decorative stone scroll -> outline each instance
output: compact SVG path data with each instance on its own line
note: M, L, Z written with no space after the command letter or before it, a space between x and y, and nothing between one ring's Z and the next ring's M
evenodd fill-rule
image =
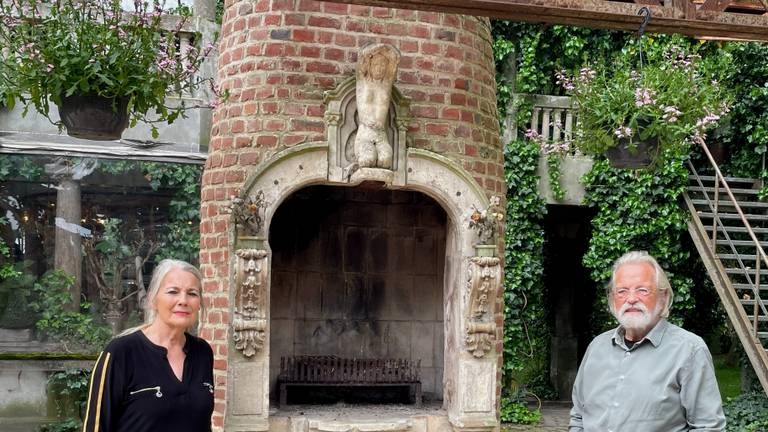
M467 348L475 357L480 358L492 349L492 344L495 337L496 328L493 318L492 309L501 286L501 273L500 258L491 256L475 256L470 259L468 287L469 293L467 315L467 333L466 340Z
M240 249L235 252L237 257L236 272L236 285L234 319L232 325L235 348L239 350L247 357L253 357L258 350L262 349L265 343L267 326L266 302L268 269L266 261L267 251L259 249Z

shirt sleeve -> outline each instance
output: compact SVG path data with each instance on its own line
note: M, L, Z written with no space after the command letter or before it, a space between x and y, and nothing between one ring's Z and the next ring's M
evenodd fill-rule
M115 359L112 353L107 350L100 354L92 371L89 386L86 412L84 417L83 432L113 432L112 424L120 393L119 389L122 385L120 379L116 379Z
M707 431L724 431L726 422L722 407L722 402L715 375L711 356L706 346L698 346L693 351L688 366L683 371L680 392L681 401L690 430Z
M570 411L569 432L583 432L583 423L581 406L581 402L579 394L579 389L578 385L579 381L578 375L573 387L572 396L573 405Z

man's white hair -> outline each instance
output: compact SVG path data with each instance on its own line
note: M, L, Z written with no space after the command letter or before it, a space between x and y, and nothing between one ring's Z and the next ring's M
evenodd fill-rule
M674 299L674 294L667 276L664 271L653 256L644 251L629 251L617 259L613 265L610 286L608 292L608 302L610 310L615 316L616 312L612 300L613 293L615 289L615 282L617 271L620 267L626 264L637 263L647 263L653 267L655 275L655 281L657 289L660 293L665 293L666 303L660 314L661 317L667 318Z

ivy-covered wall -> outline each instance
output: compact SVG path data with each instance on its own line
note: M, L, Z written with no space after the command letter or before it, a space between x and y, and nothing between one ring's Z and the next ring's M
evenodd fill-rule
M594 210L588 249L580 261L592 279L596 302L586 313L590 315L590 328L594 335L616 325L606 308L605 288L613 261L629 249L648 250L668 272L676 295L671 319L705 337L729 334L718 299L686 231L688 215L678 204L688 182L687 159L698 165L701 158L695 147L666 158L667 162L653 171L624 171L610 168L605 160L597 159L591 171L581 180L587 192L584 204ZM509 223L507 228L505 298L504 397L502 403L502 421L529 422L536 419L520 404L543 395L568 399L570 395L554 395L548 381L552 318L546 308L546 298L551 295L544 282L546 246L543 233L543 216L548 210L537 194L535 165L539 154L536 145L523 140L507 143L506 159ZM577 72L585 63L605 64L635 36L629 33L498 21L493 23L494 46L497 69L499 112L504 114L512 103L516 104L518 137L530 121L531 107L525 100L513 98L514 94L565 95L554 78L557 71ZM735 96L732 121L710 134L709 142L725 143L733 158L724 168L732 174L746 176L768 176L760 167L768 145L768 47L758 44L727 44L686 39L672 36L647 35L646 45L652 54L673 42L690 44L708 59Z

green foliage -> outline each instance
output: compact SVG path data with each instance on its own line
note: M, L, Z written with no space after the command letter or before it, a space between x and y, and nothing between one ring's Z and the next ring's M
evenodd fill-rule
M82 428L82 422L75 418L67 418L64 420L55 422L42 425L38 428L38 432L79 432Z
M754 431L765 431L759 426L768 426L768 397L764 392L756 391L758 392L745 393L727 401L723 407L727 423L727 431L731 432Z
M49 119L49 100L60 106L62 98L74 95L96 95L108 98L127 98L131 126L139 120L171 123L185 112L186 106L168 107L165 103L166 95L171 92L193 91L206 82L197 73L211 46L202 49L199 45L182 50L178 42L181 28L189 17L178 17L180 23L174 28L162 28L163 5L159 0L132 3L135 9L129 13L122 10L121 0L60 0L49 3L38 0L0 0L0 12L4 17L0 32L0 40L11 55L0 59L0 92L11 109L17 99L24 104L26 113L30 105ZM157 137L157 130L153 125L152 134Z
M0 266L0 270L6 277L0 276L0 328L21 329L29 328L34 324L37 317L30 309L29 304L33 299L33 288L36 278L32 275L28 269L30 264L29 260ZM4 271L3 267L9 268L10 272Z
M731 159L729 166L723 169L735 176L758 178L766 178L768 173L762 172L762 161L768 149L768 45L758 43L728 44L724 49L734 58L726 70L726 78L735 95L730 124L722 132L724 142L730 143ZM765 190L761 195L766 195Z
M598 64L625 45L631 33L562 26L545 26L518 22L492 21L492 29L494 37L494 53L496 64L498 89L497 96L500 116L504 116L511 105L513 93L528 93L558 95L562 94L562 89L555 83L555 72L563 70L574 73L588 60ZM515 64L516 73L514 82L509 82L502 73L509 61ZM529 107L523 105L518 107L518 125L531 118Z
M611 168L605 159L596 160L592 170L583 178L587 193L585 200L587 205L596 209L597 213L592 221L593 231L588 250L583 259L583 264L590 269L592 279L599 284L605 284L610 280L612 264L618 257L629 250L645 250L655 257L666 271L675 294L673 311L679 314L689 313L694 308L694 300L690 295L692 280L687 275L686 263L690 252L683 247L682 238L686 233L688 216L685 210L677 205L677 200L685 190L689 174L684 164L688 153L686 148L669 149L655 171L631 171ZM610 327L613 320L607 315L606 296L599 295L592 326L595 333ZM681 322L679 315L671 321Z
M36 324L38 330L57 342L61 343L66 352L78 351L97 352L111 337L111 332L109 328L95 322L89 311L90 304L86 302L81 302L81 310L77 311L70 310L72 299L69 290L75 280L60 269L45 274L34 284L34 293L37 299L29 305L40 317Z
M548 168L548 177L550 189L552 193L552 197L557 201L561 201L565 196L565 190L562 185L561 180L562 175L561 166L564 156L559 153L550 153L546 155Z
M152 188L156 190L161 187L173 188L177 191L170 203L170 217L171 221L167 226L162 239L164 245L158 252L158 259L170 258L179 259L194 263L198 260L199 250L200 191L202 171L199 165L166 164L147 162L142 162L141 167Z
M500 419L504 422L520 424L537 424L541 421L542 415L540 410L532 410L528 408L527 404L509 399L502 399L500 410Z
M611 64L603 67L588 65L574 75L558 73L559 82L570 92L573 102L579 107L578 118L573 137L573 146L586 155L599 155L608 149L619 145L620 140L628 141L628 146L636 146L637 140L646 141L652 138L658 139L660 154L668 147L685 145L684 141L695 136L700 136L728 112L729 95L707 71L711 70L695 49L689 49L683 39L673 38L664 49L646 49L643 42L629 45L615 56Z
M71 369L63 371L55 372L48 377L49 394L52 398L56 407L57 415L60 421L43 425L39 428L37 432L78 432L82 427L81 419L84 414L87 402L90 372L83 369Z
M199 250L200 192L202 167L198 165L149 162L119 161L100 162L99 169L110 174L118 174L139 168L153 190L172 188L175 192L170 204L170 222L165 225L159 238L163 245L157 252L157 259L172 258L194 263L198 260Z
M540 395L552 393L547 383L548 371L549 329L545 323L543 271L543 251L544 235L541 221L546 210L545 205L538 192L538 178L536 174L539 154L537 145L520 140L509 143L505 150L505 175L508 188L506 213L509 221L506 225L505 249L504 312L504 351L502 403L510 404L519 389L525 387Z

